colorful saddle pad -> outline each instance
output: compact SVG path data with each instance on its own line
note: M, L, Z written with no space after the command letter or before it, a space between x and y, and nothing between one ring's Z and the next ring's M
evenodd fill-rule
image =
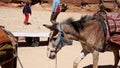
M120 14L115 14L108 17L108 24L110 31L110 33L114 32L117 33L115 32L120 32Z
M111 42L113 42L120 45L120 14L113 14L113 15L108 16L108 29L109 31L107 31L107 36L108 36L107 39L108 40L108 37L109 37L110 40L111 40ZM109 33L109 35L111 34L114 34L110 36L108 36L108 33ZM109 31L111 31L109 32Z

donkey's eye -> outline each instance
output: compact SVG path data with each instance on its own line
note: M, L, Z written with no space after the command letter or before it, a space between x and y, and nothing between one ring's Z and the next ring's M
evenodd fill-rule
M53 38L54 42L57 38Z
M56 52L52 50L52 51L49 52Z

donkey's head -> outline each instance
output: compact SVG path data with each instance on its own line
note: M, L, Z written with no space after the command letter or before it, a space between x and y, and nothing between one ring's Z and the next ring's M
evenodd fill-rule
M93 17L86 16L82 17L80 18L82 19L75 21L74 20L70 18L71 19L68 19L60 24L50 25L43 24L45 25L42 25L51 30L49 41L48 50L48 57L52 59L54 59L55 58L58 51L66 44L72 44L72 41L70 40L74 40L79 41L80 39L85 40L83 39L87 40L86 39L84 35L80 36L80 32L81 33L83 34L84 33L82 32L87 33L85 32L84 31L85 26L89 26L90 25L85 25L86 23L84 22L89 21L93 19ZM90 22L89 24L91 24Z
M49 42L47 50L47 56L51 59L55 59L56 57L57 52L66 44L72 45L71 44L73 43L71 41L66 38L65 39L65 34L62 28L62 25L61 24L58 24L54 25L43 25L46 27L51 30L51 32L49 36Z

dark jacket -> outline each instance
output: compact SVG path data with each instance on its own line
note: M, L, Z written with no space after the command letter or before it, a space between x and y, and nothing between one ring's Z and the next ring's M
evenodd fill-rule
M23 9L23 13L30 13L31 15L31 9L29 5L31 4L28 2L26 2L26 4L24 8Z

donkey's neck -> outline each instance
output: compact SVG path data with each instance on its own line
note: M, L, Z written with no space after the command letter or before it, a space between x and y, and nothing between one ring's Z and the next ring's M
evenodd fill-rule
M79 38L79 34L80 33L76 32L76 30L70 25L63 24L62 27L63 27L63 31L67 34L68 38L72 39L73 40L77 40L78 42Z

